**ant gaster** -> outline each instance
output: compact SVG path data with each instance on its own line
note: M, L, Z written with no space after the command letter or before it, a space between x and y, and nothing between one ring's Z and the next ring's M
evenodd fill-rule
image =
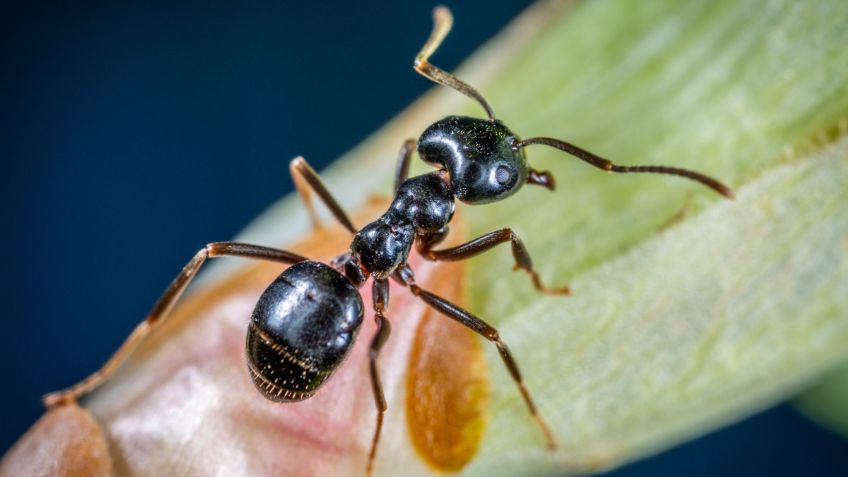
M429 126L418 139L404 142L396 171L395 196L388 210L375 221L358 230L303 157L293 160L290 167L296 187L305 200L313 221L316 217L310 201L311 191L317 194L339 222L354 235L349 251L327 265L287 251L237 242L212 242L198 252L169 286L145 318L101 369L70 388L44 396L47 407L74 401L107 381L151 330L159 326L208 257L235 256L292 264L261 294L248 326L245 350L249 372L257 389L269 400L280 402L300 401L312 396L348 356L364 318L364 304L358 290L371 278L373 307L377 328L370 345L370 374L377 413L366 473L371 475L386 406L377 365L378 354L390 333L390 324L385 314L389 304L389 278L397 281L434 309L473 330L495 344L526 405L552 449L556 447L555 437L537 410L512 355L496 329L463 308L417 286L407 259L413 246L426 259L434 261L465 260L509 241L516 267L527 272L538 291L566 294L569 288L545 288L534 270L529 254L518 235L508 228L492 232L463 244L445 249L433 249L446 237L457 199L468 204L484 204L502 200L516 193L526 182L554 190L554 178L547 172L536 171L528 165L524 149L534 143L554 147L609 172L675 174L699 182L731 199L732 191L717 180L693 171L663 166L620 166L564 141L541 137L521 140L497 118L486 100L472 87L428 61L449 31L453 18L444 6L434 10L434 30L415 60L414 69L427 78L473 98L485 109L489 119L449 116ZM434 172L407 179L409 164L416 146L422 160L438 169Z

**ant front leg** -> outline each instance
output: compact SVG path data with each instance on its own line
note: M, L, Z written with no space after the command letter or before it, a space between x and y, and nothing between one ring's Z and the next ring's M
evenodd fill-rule
M303 157L297 157L290 162L290 170L295 186L306 205L309 216L315 228L320 228L321 225L316 212L312 203L312 197L310 191L314 191L341 225L345 227L350 233L355 234L357 230L350 219L342 208L326 187L325 187L318 174L308 163Z
M373 472L373 468L382 427L384 414L387 408L387 404L377 366L377 359L380 351L390 334L391 329L390 322L384 317L384 310L388 307L389 295L389 282L385 279L373 281L372 292L372 298L377 326L377 330L370 345L369 354L369 360L372 389L377 410L377 420L367 464L366 475L370 477Z
M207 259L224 256L233 256L292 264L306 260L306 258L288 251L237 242L213 242L198 251L172 282L155 304L145 320L141 322L103 366L80 382L66 389L48 394L43 397L44 404L49 407L76 400L92 391L109 379L151 332L165 320L173 307Z
M414 295L439 312L467 327L495 344L512 378L518 387L524 401L530 413L541 429L545 436L549 449L554 450L557 446L556 440L549 426L540 414L525 385L517 364L506 344L500 337L498 331L481 319L455 304L448 301L421 288L415 284L411 269L407 266L395 273L393 277L401 283L408 286Z
M403 182L407 180L412 155L416 147L416 139L409 139L404 142L401 148L398 156L398 160L395 177L394 191L397 192Z
M427 242L421 242L418 250L424 258L434 261L457 261L467 259L488 251L500 244L510 241L515 264L514 269L522 269L529 274L535 288L541 292L548 294L558 294L565 295L570 293L570 288L566 286L557 288L549 288L544 285L533 267L531 258L526 248L518 235L508 228L504 228L484 235L468 242L451 248L440 250L432 250Z
M432 248L445 240L450 230L449 226L445 226L436 231L426 232L419 232L415 239L416 250L427 259L434 260L426 255L431 252Z

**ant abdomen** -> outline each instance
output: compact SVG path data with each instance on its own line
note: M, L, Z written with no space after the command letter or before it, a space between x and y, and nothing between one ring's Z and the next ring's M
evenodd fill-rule
M247 362L253 382L266 398L280 402L304 400L312 396L337 368L349 353L363 320L363 302L355 286L344 276L329 266L316 261L302 261L288 268L264 291L255 308L248 329L246 343Z

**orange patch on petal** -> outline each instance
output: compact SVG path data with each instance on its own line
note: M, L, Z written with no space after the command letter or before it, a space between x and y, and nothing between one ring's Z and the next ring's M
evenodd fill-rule
M489 395L487 369L479 335L430 308L425 314L418 328L409 360L407 379L406 408L407 422L414 448L430 467L443 472L454 472L463 468L477 452L485 430ZM462 267L458 264L444 264L431 282L433 287L431 291L454 301L463 302Z

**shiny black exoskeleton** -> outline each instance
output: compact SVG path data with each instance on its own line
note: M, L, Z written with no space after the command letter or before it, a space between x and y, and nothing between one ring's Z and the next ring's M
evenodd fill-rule
M362 228L354 237L350 250L353 259L375 278L381 279L390 276L397 268L405 263L413 245L416 236L423 232L435 232L447 226L455 211L454 195L443 173L432 173L409 179L402 183L387 212L378 219Z
M255 385L269 399L282 402L303 400L313 395L350 352L363 319L363 302L355 286L345 277L321 262L302 261L285 270L265 291L257 303L248 328L246 350L248 366Z
M369 274L379 279L388 277L404 264L415 241L446 229L455 212L455 198L470 204L483 204L503 199L515 193L527 180L529 168L522 150L513 148L517 141L514 134L499 122L467 117L450 116L428 127L417 142L419 155L423 161L440 168L438 171L408 179L401 183L387 212L357 232L351 246L351 255Z
M402 147L395 180L395 195L385 214L358 230L303 157L294 159L289 166L296 186L307 205L314 223L319 223L310 202L314 192L343 227L354 235L349 250L327 265L284 250L237 242L212 242L198 252L164 292L147 317L102 368L72 387L46 396L44 401L49 407L76 400L108 380L145 337L162 322L205 261L212 257L234 256L292 264L263 292L251 317L246 340L246 358L253 384L271 401L298 401L310 397L321 387L349 354L364 319L364 306L359 290L371 278L373 311L377 329L369 344L369 369L377 416L366 472L371 475L386 406L376 360L390 333L390 323L385 313L389 305L389 278L394 280L432 308L481 335L496 346L529 411L544 434L549 448L557 446L554 435L540 414L524 384L518 365L496 329L465 309L421 288L415 281L413 272L407 262L413 246L426 261L462 261L509 242L516 268L528 273L536 290L547 293L568 294L568 287L546 288L533 267L530 255L519 236L507 227L450 248L434 249L447 236L457 200L473 205L490 203L508 198L528 183L554 190L554 180L550 173L537 171L529 166L524 150L529 145L543 145L556 148L608 172L670 174L694 180L731 199L732 191L719 181L698 172L666 166L621 166L565 141L543 137L521 140L497 119L491 107L476 90L458 78L427 62L451 28L452 18L447 8L436 8L434 30L415 60L415 70L429 79L475 99L485 110L489 119L449 116L430 125L416 141L408 140ZM438 170L408 179L407 172L416 145L420 158Z
M418 153L425 162L440 168L434 172L407 179L400 184L388 209L381 217L357 231L350 246L350 252L337 260L337 269L312 261L298 263L284 272L262 295L253 314L247 338L248 363L255 385L270 399L280 401L302 400L312 395L346 357L361 324L363 306L355 287L369 277L383 281L405 265L416 239L430 246L438 243L430 237L443 238L455 211L455 198L471 204L490 203L512 195L527 181L529 169L523 151L513 148L518 139L499 122L466 117L450 116L428 127L418 141Z
M504 199L515 193L527 181L529 170L524 151L516 146L519 141L514 134L499 121L494 121L468 117L450 116L429 126L421 136L418 142L418 152L423 161L447 171L452 191L457 199L469 204L484 204Z

